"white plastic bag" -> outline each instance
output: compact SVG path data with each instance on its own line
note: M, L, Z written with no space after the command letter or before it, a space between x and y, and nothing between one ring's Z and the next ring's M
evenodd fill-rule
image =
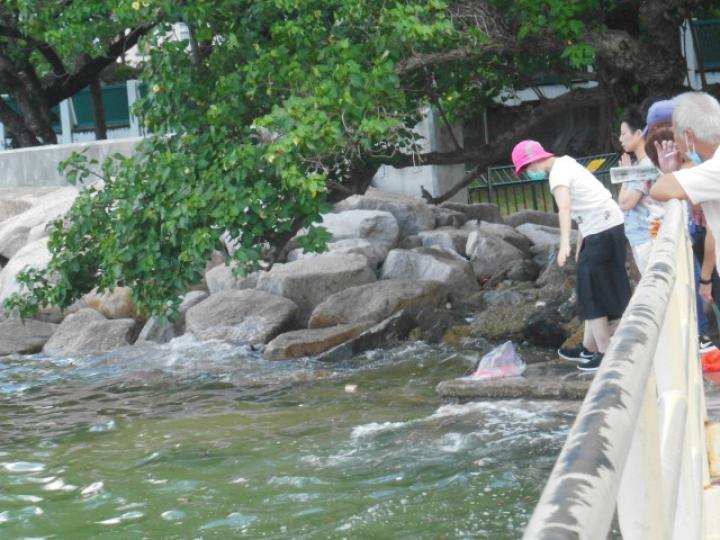
M526 364L517 353L513 344L510 340L484 355L477 365L475 370L468 377L476 379L493 379L518 376L522 374L526 368Z

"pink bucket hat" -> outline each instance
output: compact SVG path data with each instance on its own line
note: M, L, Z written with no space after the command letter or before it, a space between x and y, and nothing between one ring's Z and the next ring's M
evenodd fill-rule
M519 175L523 168L532 163L538 161L554 156L554 154L550 153L543 149L543 148L539 142L532 140L524 140L518 143L517 143L512 152L512 160L515 167L516 174Z

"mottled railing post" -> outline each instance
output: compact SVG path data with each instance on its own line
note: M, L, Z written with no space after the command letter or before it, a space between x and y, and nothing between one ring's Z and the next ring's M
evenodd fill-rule
M600 369L595 377L525 532L524 539L590 539L605 540L616 508L624 540L670 539L687 540L704 538L703 487L708 481L704 431L705 414L703 390L699 364L693 269L684 208L680 202L672 201L667 204L662 228L650 263L613 337Z

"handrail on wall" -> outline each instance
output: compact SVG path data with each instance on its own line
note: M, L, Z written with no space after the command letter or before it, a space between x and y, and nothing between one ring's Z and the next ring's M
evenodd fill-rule
M524 534L524 539L606 539L616 509L624 540L671 538L686 540L705 538L703 487L709 483L704 426L706 412L699 360L693 267L683 204L670 200L650 263L614 335Z

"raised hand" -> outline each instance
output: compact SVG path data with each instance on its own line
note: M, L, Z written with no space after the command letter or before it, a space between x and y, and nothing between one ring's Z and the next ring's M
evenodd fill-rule
M674 141L664 140L663 142L657 141L654 142L658 157L658 165L662 173L671 173L678 170L681 164L681 159L677 145Z

